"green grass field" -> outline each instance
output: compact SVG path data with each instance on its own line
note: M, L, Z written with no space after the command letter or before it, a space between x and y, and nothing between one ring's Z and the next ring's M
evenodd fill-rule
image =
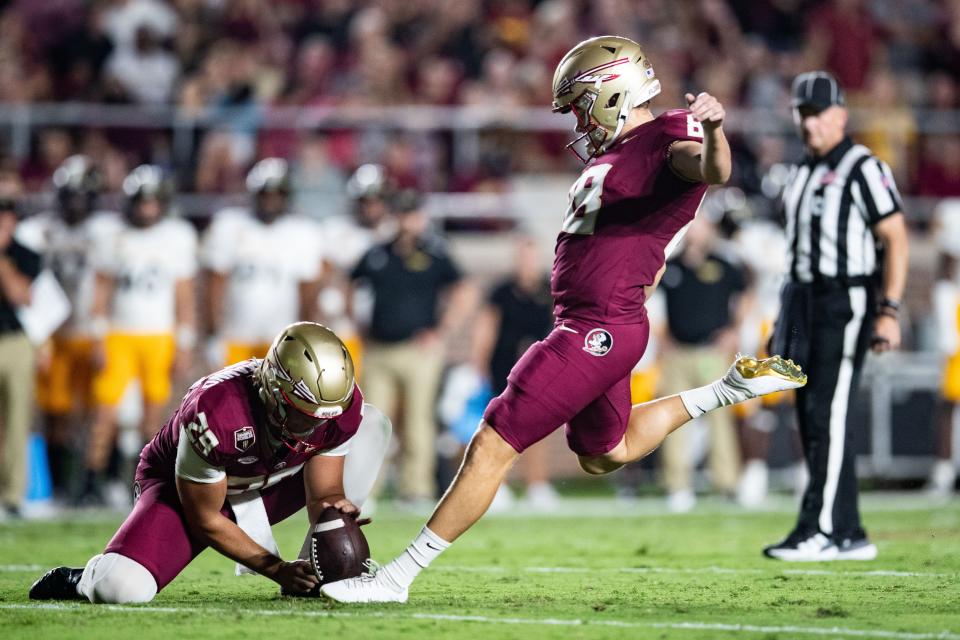
M878 561L789 565L761 558L761 545L779 538L793 521L786 499L777 510L746 514L728 505L707 501L690 515L664 515L652 500L624 506L605 499L579 499L566 502L564 515L536 516L519 513L485 518L419 578L406 605L336 607L320 601L279 598L276 585L259 577L234 578L232 563L208 550L148 606L101 606L74 603L40 606L25 599L28 586L46 568L61 564L81 565L104 546L120 516L89 517L73 521L0 523L0 638L75 638L255 638L300 637L417 638L428 637L499 638L815 638L960 639L960 501L935 506L909 494L867 496L863 502L867 525L881 552ZM366 530L376 558L385 562L401 550L422 525L422 518L385 511ZM306 525L297 518L277 528L281 549L290 555L298 548Z

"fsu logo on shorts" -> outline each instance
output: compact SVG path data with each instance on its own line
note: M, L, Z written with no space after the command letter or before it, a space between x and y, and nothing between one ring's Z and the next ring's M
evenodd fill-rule
M243 452L250 448L255 442L256 437L254 428L251 426L245 426L234 431L234 436L235 446L238 451Z
M604 356L612 349L613 341L612 335L608 331L598 328L590 331L585 337L583 350L594 356Z

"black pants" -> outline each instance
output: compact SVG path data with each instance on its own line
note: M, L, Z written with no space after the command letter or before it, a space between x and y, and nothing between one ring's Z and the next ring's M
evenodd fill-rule
M869 284L846 286L836 283L811 285L788 283L783 290L782 305L771 346L772 352L794 360L808 375L808 385L797 391L796 406L802 443L810 477L801 505L797 529L807 535L820 531L838 541L864 537L859 514L855 458L851 431L848 425L848 410L852 396L858 387L863 361L873 333L874 317L874 289Z

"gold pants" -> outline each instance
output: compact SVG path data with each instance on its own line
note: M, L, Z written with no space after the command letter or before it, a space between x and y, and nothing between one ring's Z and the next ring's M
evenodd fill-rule
M708 346L688 346L678 345L662 355L659 396L672 395L688 389L700 387L711 383L724 375L730 363L729 356ZM736 490L740 468L740 455L738 442L731 414L727 409L722 408L706 414L704 418L708 421L710 443L708 457L708 464L713 484L719 490L730 493ZM690 451L688 426L684 426L671 434L660 447L665 486L669 492L692 489L694 463Z
M376 406L393 421L401 447L398 465L398 492L401 497L409 499L434 499L436 494L436 449L437 427L435 419L435 407L444 360L444 350L439 344L426 348L412 340L388 344L371 342L366 344L361 385L366 400ZM401 396L403 413L398 416L398 406Z
M0 466L0 501L7 505L18 506L22 503L26 486L27 442L34 405L35 349L23 332L14 332L0 335L0 440L2 444L3 456Z

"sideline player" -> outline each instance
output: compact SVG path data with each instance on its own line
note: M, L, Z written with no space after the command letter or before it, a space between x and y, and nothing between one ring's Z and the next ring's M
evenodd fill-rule
M581 42L562 59L553 77L554 112L574 112L591 161L571 189L569 204L558 239L552 279L556 324L550 335L530 348L513 368L506 391L491 402L467 450L460 471L421 533L399 557L371 575L325 584L321 593L340 602L405 602L414 577L482 516L511 466L523 450L566 423L568 442L586 473L607 474L652 452L670 432L703 413L768 393L804 385L806 378L793 364L776 357L761 361L741 356L723 378L707 386L635 406L630 405L630 372L643 355L649 331L644 303L663 271L665 258L694 217L709 184L725 183L731 168L730 150L722 130L723 108L711 95L685 96L691 110L673 110L654 118L648 103L661 90L652 68L639 46L626 38L606 36Z
M79 439L77 430L86 427L92 407L91 388L93 376L93 339L91 333L91 308L95 277L91 255L93 248L101 246L122 225L118 213L95 210L102 187L102 172L86 155L73 155L66 159L53 174L53 184L56 190L57 206L55 210L37 215L23 223L24 233L36 234L44 258L71 302L72 314L52 337L45 349L48 356L39 359L37 382L37 402L43 416L52 478L55 490L61 494L70 489L74 449Z
M321 267L319 228L317 224L303 216L287 213L291 182L287 162L279 158L265 158L250 170L246 180L252 211L240 208L225 209L216 215L205 235L200 260L209 271L207 309L214 348L210 349L210 366L219 367L265 355L272 339L280 329L298 318L311 318L316 304L316 289Z
M133 170L124 180L123 189L126 199L123 225L105 244L95 249L96 280L94 289L92 331L96 340L94 353L101 367L93 382L93 393L97 409L87 448L87 475L84 500L100 502L100 483L116 434L116 412L128 385L136 379L140 380L144 403L141 431L145 439L152 437L162 419L162 413L171 393L172 377L189 369L196 336L194 286L197 240L195 231L189 223L167 215L173 187L158 166L143 165Z
M347 183L346 188L349 204L346 212L330 216L322 221L324 246L335 247L336 251L327 251L324 256L324 286L321 295L321 315L342 338L362 372L363 348L361 333L370 324L373 304L373 294L369 287L352 285L349 276L365 254L375 245L387 242L396 235L397 222L391 211L391 201L395 195L395 188L384 167L376 164L364 164L357 168Z
M300 559L285 563L279 556L269 527L306 507L311 524L329 504L356 518L374 482L390 441L390 423L374 406L363 403L363 395L355 383L352 359L339 338L326 327L308 321L287 326L274 340L265 359L251 359L225 368L195 382L176 411L141 454L136 479L137 504L103 551L89 560L84 569L59 567L42 576L30 589L30 599L86 599L95 603L149 602L207 546L281 585L284 592L303 595L318 584L303 547Z

